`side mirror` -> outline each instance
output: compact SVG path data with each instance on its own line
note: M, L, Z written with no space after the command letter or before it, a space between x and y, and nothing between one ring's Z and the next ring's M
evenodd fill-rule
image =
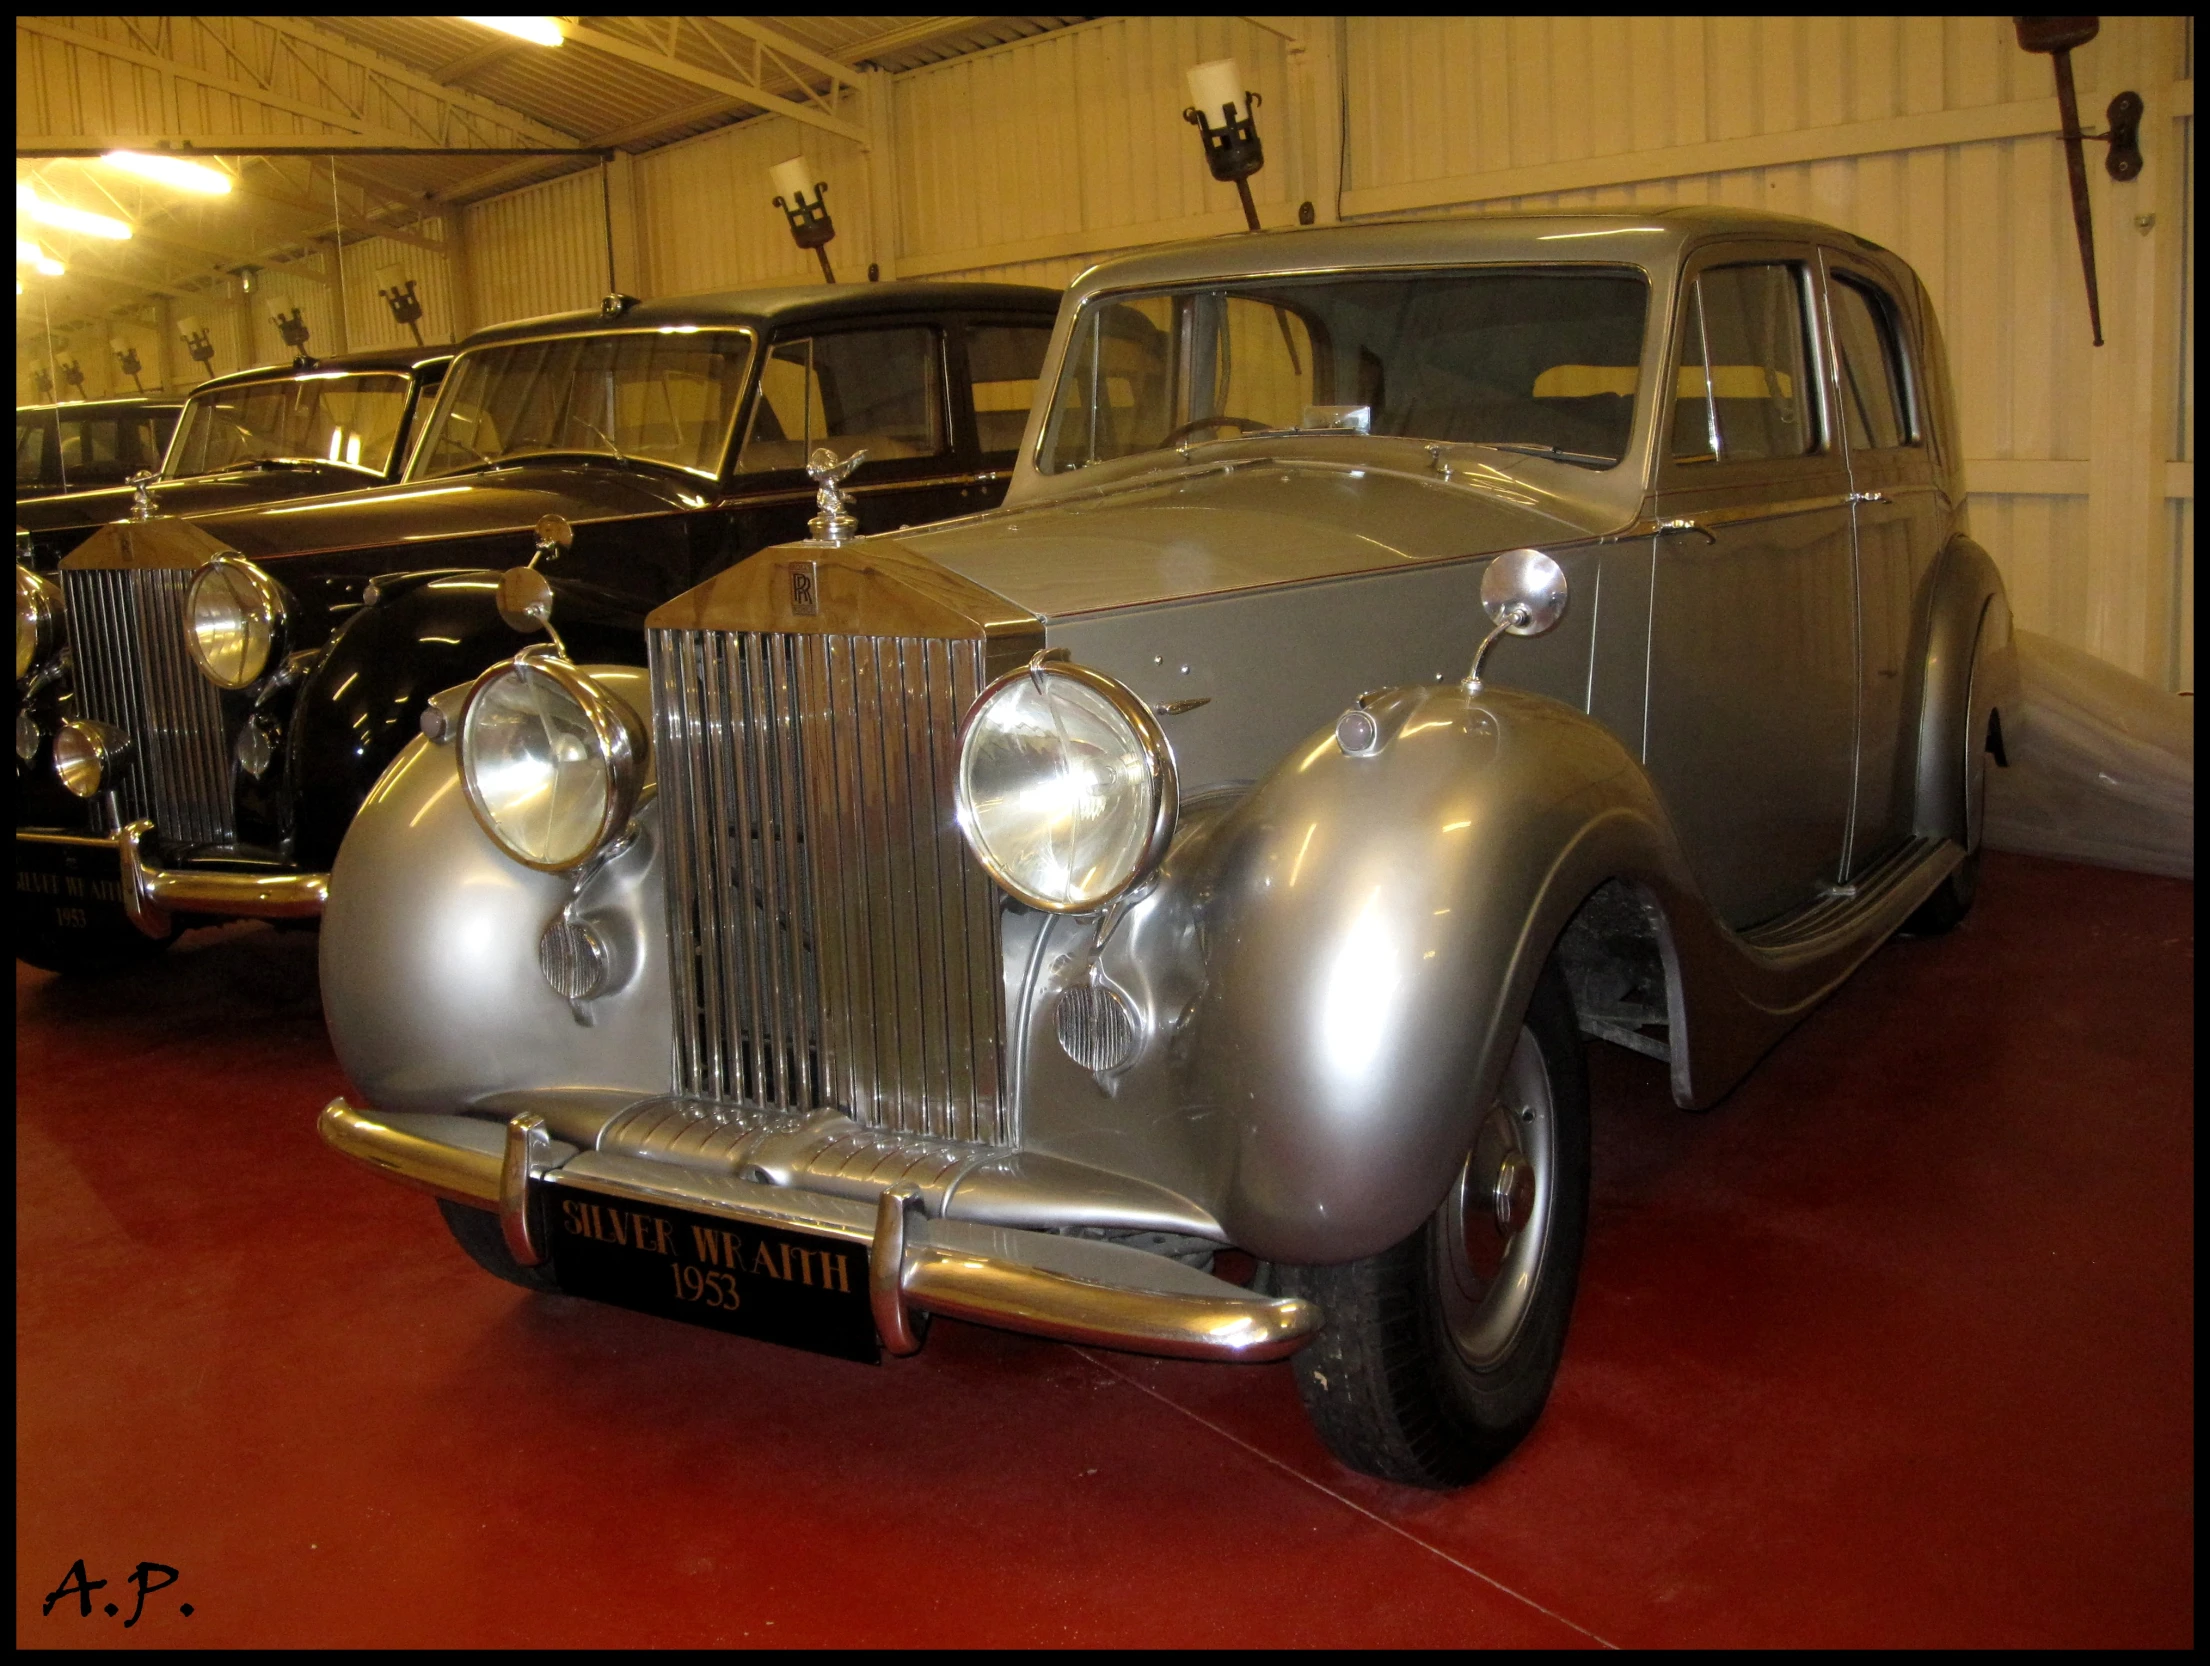
M571 523L563 515L553 512L541 516L535 526L536 545L528 564L533 568L541 560L555 559L573 545L574 535Z
M533 565L507 569L500 577L497 607L502 621L515 631L527 634L542 629L551 635L550 620L555 597L550 583Z
M1478 647L1471 669L1460 685L1467 694L1478 693L1482 687L1481 672L1491 648L1502 635L1531 636L1547 632L1561 620L1569 599L1569 586L1562 570L1554 559L1538 549L1524 548L1503 553L1492 560L1482 578L1481 595L1483 606L1494 626Z

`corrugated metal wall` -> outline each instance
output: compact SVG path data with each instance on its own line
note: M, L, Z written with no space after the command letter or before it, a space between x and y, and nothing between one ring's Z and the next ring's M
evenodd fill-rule
M468 206L460 214L465 256L468 313L473 327L594 306L611 289L606 206L601 171L592 169Z

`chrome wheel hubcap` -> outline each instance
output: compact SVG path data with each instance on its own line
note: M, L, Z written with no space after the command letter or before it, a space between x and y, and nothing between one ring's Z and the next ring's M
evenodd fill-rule
M1494 1101L1478 1128L1469 1154L1439 1214L1434 1239L1444 1322L1456 1350L1475 1369L1491 1369L1510 1352L1532 1304L1552 1214L1555 1124L1547 1072L1535 1036L1523 1029Z

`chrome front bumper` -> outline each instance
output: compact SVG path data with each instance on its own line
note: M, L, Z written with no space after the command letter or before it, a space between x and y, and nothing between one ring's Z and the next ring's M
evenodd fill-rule
M919 1187L893 1183L865 1199L600 1149L583 1149L555 1138L545 1117L524 1110L502 1125L477 1117L359 1111L340 1097L321 1112L320 1131L331 1147L393 1179L500 1215L509 1249L525 1265L544 1261L527 1208L530 1184L572 1182L635 1199L720 1216L735 1222L834 1237L869 1247L875 1324L888 1352L907 1355L920 1347L919 1314L936 1314L1063 1340L1177 1357L1222 1361L1261 1361L1285 1357L1316 1335L1324 1316L1305 1299L1265 1297L1153 1253L1091 1239L929 1215Z
M209 914L227 917L294 918L317 917L325 910L329 875L322 873L284 873L262 874L154 868L146 862L141 845L154 833L151 821L139 820L110 835L74 834L18 828L16 841L96 849L115 849L120 860L122 902L130 921L149 936L165 937L172 928L171 913Z

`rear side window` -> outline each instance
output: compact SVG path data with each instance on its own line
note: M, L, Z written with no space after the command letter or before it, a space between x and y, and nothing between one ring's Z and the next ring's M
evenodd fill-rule
M981 453L1010 453L1017 449L1035 395L1051 333L1050 325L977 325L969 329L967 340L972 399Z
M17 434L16 481L18 485L37 484L42 481L42 471L52 430L42 422L34 421L27 423L19 421Z
M813 448L827 442L842 458L864 448L871 463L931 456L945 449L938 392L939 347L936 332L925 327L851 332L779 343L764 362L758 398L740 462L740 472L753 473L801 468Z
M1673 454L1680 461L1745 461L1802 456L1817 447L1807 366L1803 268L1790 262L1716 268L1700 275L1691 289L1675 390Z
M1910 444L1914 437L1908 417L1906 384L1892 308L1876 293L1847 279L1837 279L1832 288L1832 315L1837 342L1845 428L1851 449L1891 449Z

